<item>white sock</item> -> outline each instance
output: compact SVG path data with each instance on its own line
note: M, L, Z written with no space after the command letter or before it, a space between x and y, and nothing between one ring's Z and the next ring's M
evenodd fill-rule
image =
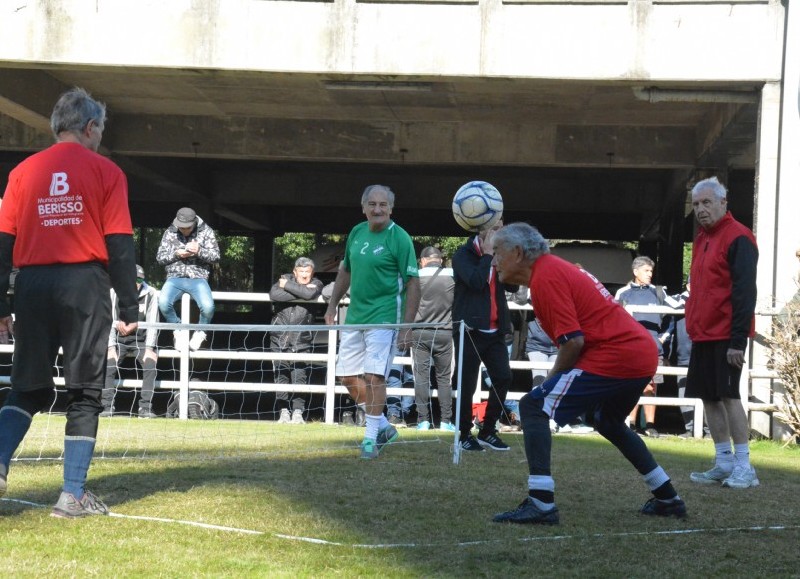
M743 444L733 444L734 454L735 460L737 464L744 464L749 466L749 446L748 442Z
M390 425L389 421L388 420L385 415L385 414L382 413L379 418L380 422L379 423L379 428L378 426L379 431L384 429Z
M366 415L366 428L365 439L376 440L379 429L380 431L379 425L381 416L376 416Z
M724 442L722 443L715 443L715 463L722 467L733 467L734 456L729 442Z

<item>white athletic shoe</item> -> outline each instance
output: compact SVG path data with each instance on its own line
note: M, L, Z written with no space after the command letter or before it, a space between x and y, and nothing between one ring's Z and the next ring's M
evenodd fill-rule
M291 420L291 424L305 424L305 420L303 418L303 413L300 409L295 409L292 413Z
M280 415L277 424L289 424L293 421L289 410L284 408L280 411Z
M196 351L199 349L206 339L206 332L202 331L195 331L189 343L189 347L191 351Z
M724 480L726 480L731 476L733 469L729 470L718 465L716 465L711 469L704 472L692 472L690 475L690 481L700 484L711 485L720 483Z
M748 464L737 464L734 468L732 474L727 478L722 481L722 486L730 488L742 489L759 486L760 482L757 478L755 468Z
M184 351L187 342L189 337L189 330L175 330L173 333L174 349L180 352Z

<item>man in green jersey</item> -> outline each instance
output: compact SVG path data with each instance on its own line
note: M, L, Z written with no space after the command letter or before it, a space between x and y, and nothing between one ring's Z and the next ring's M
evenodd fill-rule
M366 188L361 199L362 210L368 220L355 226L348 236L344 257L339 269L325 318L327 324L334 324L339 302L350 289L350 301L345 324L368 325L413 323L420 301L420 289L415 251L410 236L391 219L395 195L388 186L372 185ZM398 332L396 327L342 331L335 372L357 403L366 405L366 434L361 446L361 458L368 459L376 458L383 447L397 438L397 431L388 421L384 413L386 394L386 381L392 362L392 347L396 339L399 350L405 350L410 346L411 328L405 328Z

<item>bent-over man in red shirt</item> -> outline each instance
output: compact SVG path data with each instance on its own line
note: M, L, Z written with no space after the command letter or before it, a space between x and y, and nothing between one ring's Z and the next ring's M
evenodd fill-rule
M559 522L559 513L554 500L554 480L551 474L551 443L550 418L561 427L588 410L594 412L594 426L599 433L617 447L637 470L653 495L639 511L646 515L686 517L686 507L674 489L666 472L658 465L642 439L625 425L625 421L656 370L658 353L651 335L623 309L601 283L588 272L551 254L548 241L533 227L524 223L515 223L502 228L494 236L494 263L501 283L528 284L535 314L545 332L558 347L557 357L544 382L523 397L520 402L520 412L529 471L528 496L516 509L495 515L495 522L554 524Z

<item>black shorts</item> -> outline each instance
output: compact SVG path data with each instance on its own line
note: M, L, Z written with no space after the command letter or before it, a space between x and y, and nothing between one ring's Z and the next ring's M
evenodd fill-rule
M27 391L53 386L53 370L59 347L63 348L63 375L68 388L100 388L104 387L109 332L112 321L110 295L110 279L105 269L98 263L38 266L22 268L16 279L15 296L15 347L11 377L13 390Z
M723 399L740 399L739 385L742 369L731 366L727 361L728 340L704 342L693 343L687 374L687 383L685 396L711 401L719 401Z

